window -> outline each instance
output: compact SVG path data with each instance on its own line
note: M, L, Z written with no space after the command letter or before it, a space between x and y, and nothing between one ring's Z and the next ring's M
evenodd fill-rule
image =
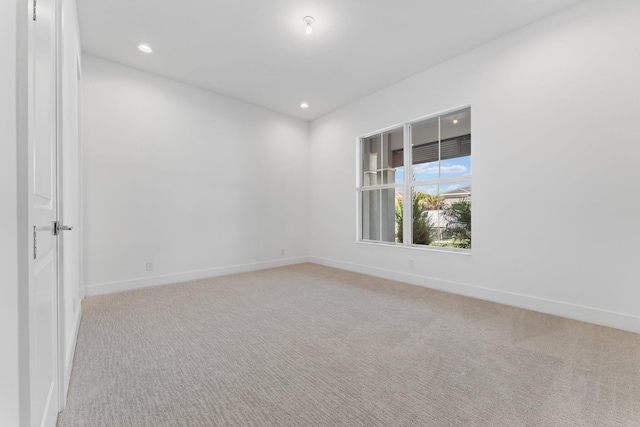
M357 188L359 224L358 240L365 242L431 247L441 247L466 250L471 249L471 108L464 108L407 124L359 138L359 180ZM405 229L404 224L411 225Z
M398 243L396 203L403 191L404 179L402 158L394 167L394 152L403 149L405 132L403 126L392 130L361 139L362 155L362 177L361 206L362 240Z

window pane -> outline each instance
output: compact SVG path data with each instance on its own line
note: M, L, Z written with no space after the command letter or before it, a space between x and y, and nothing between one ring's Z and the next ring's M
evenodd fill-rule
M438 117L412 124L411 134L412 154L412 161L413 165L412 174L414 181L421 181L435 179L439 177L439 130Z
M400 187L395 189L371 190L362 192L362 240L368 240L390 242L398 242L397 235L399 224L396 222L402 218L401 205L398 217L398 200L402 200L402 191Z
M380 135L375 135L375 136L362 139L362 157L363 161L362 165L363 175L363 186L378 185L382 183L382 155L381 150Z
M373 190L371 191L362 191L362 240L371 240L380 241L380 190Z
M471 175L471 131L470 108L457 111L441 117L441 144L440 177L446 178Z
M384 184L402 183L404 179L404 154L403 150L404 134L404 127L383 133L383 180Z
M444 200L444 207L442 213L443 219L445 226L442 237L442 246L471 249L471 182L455 182L455 183L440 184L440 193Z
M401 203L402 197L402 188L396 188L394 189L385 189L381 190L381 205L382 209L381 214L381 240L387 242L402 242L402 232L401 228L402 224L402 207ZM398 232L400 226L400 236L398 239Z
M441 210L444 205L444 198L439 196L437 184L430 185L418 186L412 188L412 244L421 245L429 245L440 239L441 229L443 227L441 215Z

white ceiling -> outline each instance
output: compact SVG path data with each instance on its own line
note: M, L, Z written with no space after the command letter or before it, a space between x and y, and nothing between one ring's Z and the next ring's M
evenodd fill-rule
M582 0L79 0L78 5L83 51L303 119L313 120L337 108L411 76L466 51ZM302 20L305 15L314 16L313 34L306 35ZM151 54L143 54L135 47L142 42L148 43L155 51ZM306 111L299 107L304 100L311 106Z

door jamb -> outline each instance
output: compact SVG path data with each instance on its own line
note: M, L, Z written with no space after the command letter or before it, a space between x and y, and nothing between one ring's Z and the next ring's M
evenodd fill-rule
M62 10L62 2L58 0L51 0L55 2L53 24L55 28L54 54L55 90L55 121L56 151L55 155L56 169L55 185L56 197L56 220L60 221L63 215L63 175L62 171L63 129L63 101L62 94L63 86L62 82L63 74L62 70L64 65L63 56L63 40L61 20ZM56 294L57 300L57 374L58 404L57 413L62 412L66 406L65 380L66 374L66 346L67 338L66 334L65 297L63 262L64 251L61 236L58 235L55 243L58 254L57 259L57 279Z

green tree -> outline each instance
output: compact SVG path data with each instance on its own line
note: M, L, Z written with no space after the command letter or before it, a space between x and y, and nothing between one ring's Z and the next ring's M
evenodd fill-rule
M422 202L428 210L434 210L441 209L445 207L445 201L444 197L434 194L429 194L419 193L424 195Z
M413 244L418 244L427 245L431 243L432 231L434 227L428 215L428 209L426 205L423 201L427 195L421 192L413 192L412 197L412 224ZM399 243L403 243L403 200L397 199L395 206L395 213L397 228L396 236Z
M448 220L447 229L447 234L449 238L453 239L458 247L465 248L471 248L471 202L467 200L461 200L452 203L443 210L443 216Z

